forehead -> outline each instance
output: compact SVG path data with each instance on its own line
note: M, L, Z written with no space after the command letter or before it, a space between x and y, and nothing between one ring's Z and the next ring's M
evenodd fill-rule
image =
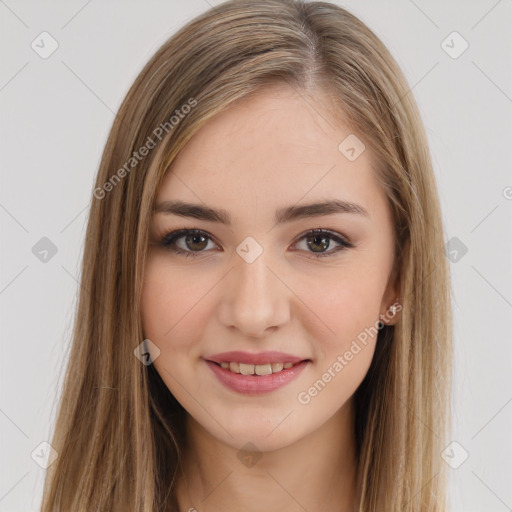
M267 88L213 117L192 137L171 165L159 189L157 200L177 199L203 202L229 209L239 206L262 207L267 202L270 207L320 198L335 197L362 203L370 210L377 207L383 196L374 174L370 152L367 147L355 160L346 157L344 141L363 141L355 136L347 125L332 115L333 107L321 91L306 95L286 86L279 85Z

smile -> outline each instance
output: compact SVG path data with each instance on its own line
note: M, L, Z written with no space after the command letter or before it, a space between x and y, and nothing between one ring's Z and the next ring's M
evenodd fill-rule
M236 362L223 362L219 364L223 369L228 369L233 373L245 375L258 375L260 376L278 373L286 369L293 367L296 363L289 362L283 363L270 363L253 365L255 364L247 364Z
M205 362L218 380L222 384L227 388L238 393L248 395L254 395L276 391L296 379L300 374L312 361L306 359L296 363L278 363L260 364L256 365L236 362L227 362L219 363L207 360ZM272 367L276 368L275 372Z

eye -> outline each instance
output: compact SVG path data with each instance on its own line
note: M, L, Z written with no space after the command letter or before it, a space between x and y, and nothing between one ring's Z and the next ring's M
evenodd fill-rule
M328 257L345 249L354 247L354 245L343 236L324 229L317 229L313 230L310 230L299 238L299 242L304 240L308 249L312 249L313 256L317 258L322 257ZM323 249L328 249L331 245L332 240L337 243L338 247L332 250L323 252Z
M160 241L160 245L175 253L189 257L196 257L208 248L208 242L212 240L210 236L205 232L198 229L183 229L169 233ZM336 253L345 249L354 247L354 245L343 236L325 229L315 229L302 234L295 245L304 240L306 244L306 251L313 255L315 258L331 256ZM331 245L332 240L339 245L333 249L326 251ZM182 244L178 243L182 238L184 242Z
M212 238L206 233L197 229L183 229L169 233L161 240L160 245L175 253L189 257L194 257L198 256L198 253L204 252L204 250L208 245L208 241ZM184 247L176 243L179 239L184 239Z

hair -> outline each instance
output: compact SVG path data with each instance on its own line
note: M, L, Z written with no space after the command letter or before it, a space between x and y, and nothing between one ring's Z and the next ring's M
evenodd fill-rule
M72 510L76 512L139 510L145 512L176 510L175 483L186 442L184 427L186 413L151 365L143 365L133 353L144 339L140 310L149 224L159 183L184 145L211 117L273 84L287 84L302 93L326 91L339 115L375 155L375 174L391 205L396 239L395 267L402 309L399 322L381 328L371 367L355 394L355 435L357 443L357 511L441 512L446 508L446 469L440 455L449 433L452 347L452 321L449 268L444 251L442 215L426 135L413 95L399 67L380 39L361 21L346 10L332 3L291 0L230 0L208 10L185 25L159 48L136 78L119 108L102 154L89 213L72 341L51 445L59 456L46 472L42 512ZM135 158L134 154L151 140L157 148ZM172 126L167 120L176 113L179 121Z

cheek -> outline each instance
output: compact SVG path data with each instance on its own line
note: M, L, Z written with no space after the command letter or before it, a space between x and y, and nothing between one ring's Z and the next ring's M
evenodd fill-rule
M207 309L206 293L214 285L207 280L195 278L183 271L178 271L167 263L164 256L155 255L147 258L145 275L141 298L141 318L144 337L150 339L161 351L154 361L154 367L175 397L183 404L189 403L188 392L198 392L194 387L195 383L190 381L190 364L192 359L198 359L200 355L200 344L196 342L202 338L203 320L213 313Z
M172 310L172 305L169 307L169 299L172 303L172 296L169 295L170 287L164 274L158 270L158 265L155 264L154 259L148 255L148 260L146 266L141 296L141 319L143 328L144 336L154 341L159 340L164 332L170 328L171 324L164 322L166 309Z
M179 272L164 261L162 257L154 256L148 257L141 299L141 315L144 334L148 339L153 339L162 350L172 342L174 346L180 345L180 340L194 339L194 332L199 324L198 317L202 314L203 308L202 300L213 283L209 285L204 279L193 278L185 272Z
M379 313L382 296L385 288L385 269L374 269L362 262L342 269L332 269L329 280L317 280L310 292L311 307L317 314L323 324L329 327L328 335L317 338L324 341L324 347L326 351L342 348L366 328L373 326L379 319Z
M383 291L382 279L378 275L369 273L359 273L355 271L350 273L345 272L333 273L333 279L328 286L316 288L317 294L313 302L315 311L318 311L323 324L327 325L331 331L326 337L324 327L318 328L313 336L317 342L316 364L314 374L298 396L299 403L306 406L302 411L306 414L318 415L324 419L348 401L359 386L367 373L373 357L379 331L379 314L380 296Z

